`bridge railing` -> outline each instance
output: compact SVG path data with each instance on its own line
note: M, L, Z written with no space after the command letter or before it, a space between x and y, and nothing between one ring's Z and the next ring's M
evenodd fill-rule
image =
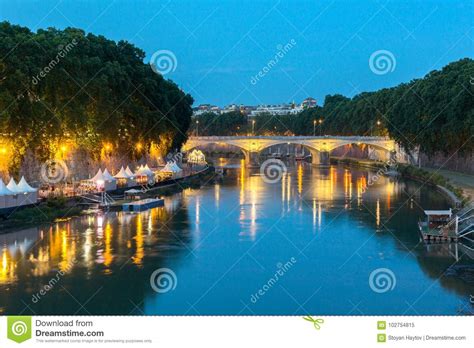
M276 140L295 139L299 139L303 140L308 139L314 140L321 139L348 140L382 140L386 141L393 140L388 137L380 136L337 136L325 135L323 136L197 136L191 136L187 139L211 140L222 139L220 140L233 139L267 139Z

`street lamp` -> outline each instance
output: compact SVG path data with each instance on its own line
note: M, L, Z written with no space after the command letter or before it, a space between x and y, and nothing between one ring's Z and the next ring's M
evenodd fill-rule
M61 152L61 159L64 159L65 155L67 151L67 147L66 145L62 145L60 148Z
M199 120L196 120L196 135L198 138L199 134Z
M376 134L374 135L378 135L379 134L379 130L381 123L381 122L382 121L378 120L376 122Z
M320 127L319 125L320 131L320 137L322 134L322 127L323 119L319 119L319 121Z
M252 135L255 135L254 129L255 127L255 122L257 121L253 120L252 121Z
M313 136L315 136L315 132L316 126L317 121L315 119L313 122Z

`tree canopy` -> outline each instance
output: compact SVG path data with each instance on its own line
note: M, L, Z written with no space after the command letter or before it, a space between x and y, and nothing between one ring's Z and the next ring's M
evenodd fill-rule
M177 85L157 74L144 62L145 52L124 40L117 42L73 28L61 30L50 28L33 32L26 28L1 21L0 26L0 89L0 130L2 141L9 143L20 159L28 148L43 158L50 157L62 143L72 143L98 156L105 143L119 153L135 153L138 143L140 149L156 146L165 152L178 147L185 141L192 114L192 97L179 89Z
M432 71L423 78L404 83L392 88L388 88L373 92L364 92L350 98L338 94L325 96L324 105L307 109L296 115L288 115L274 116L267 114L256 116L254 130L257 135L285 134L304 135L320 134L335 135L388 135L409 150L417 146L425 153L432 154L436 152L451 153L459 150L460 153L471 153L474 149L474 60L467 58L449 64L439 71ZM207 122L224 116L207 116L199 117L200 129L206 129ZM226 130L220 128L219 135L226 132L230 135L235 133L236 124L230 124ZM251 121L247 121L247 133L252 131ZM240 128L245 128L239 119Z

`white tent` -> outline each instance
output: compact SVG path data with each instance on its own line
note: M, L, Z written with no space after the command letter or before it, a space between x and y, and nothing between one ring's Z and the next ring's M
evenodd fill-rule
M187 161L188 163L201 165L205 165L206 163L205 156L201 150L194 149L188 156Z
M91 180L99 191L107 191L116 189L116 182L115 178L112 177L113 180L110 179L111 175L106 170L105 174L109 174L105 176L101 169L99 169L97 173Z
M154 182L155 178L155 174L147 165L145 166L140 166L135 174L138 183L143 184L147 183L149 184Z
M130 178L134 179L134 174L129 167L128 165L125 170L125 172L128 176L129 175Z
M11 196L12 200L12 206L20 206L26 204L25 196L24 198L22 194L22 193L19 189L14 179L12 178L11 178L7 186L8 189L12 192L13 192L13 196Z
M103 177L104 175L105 180L110 181L116 181L116 178L115 178L109 173L107 169L106 168L103 172Z
M134 186L136 185L133 174L131 174L127 173L127 170L124 170L123 166L122 166L119 172L114 176L117 180L118 186L123 187L129 187ZM127 169L129 170L128 166Z
M104 177L103 176L102 170L100 169L99 169L95 176L91 179L89 180L94 182L101 181L105 181Z
M169 163L168 161L164 168L161 169L161 172L165 172L178 173L182 171L182 170L174 161L170 161Z
M37 203L38 197L38 190L34 188L29 185L24 177L23 176L17 186L18 190L24 195L24 203L27 204L33 204Z
M172 165L173 171L177 173L181 172L183 170L175 163L177 162L173 162Z
M6 187L2 179L0 177L0 209L7 208L14 206L13 199L14 193Z
M128 179L129 177L129 175L128 175L123 167L124 166L122 166L119 172L113 176L117 179Z

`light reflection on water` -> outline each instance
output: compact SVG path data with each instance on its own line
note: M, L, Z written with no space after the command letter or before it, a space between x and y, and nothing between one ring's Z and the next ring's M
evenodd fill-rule
M461 249L451 246L425 246L420 244L416 226L422 208L441 208L446 206L445 200L437 193L413 183L382 177L371 186L368 171L337 167L319 168L299 164L290 168L278 184L265 183L258 171L242 168L229 171L226 176L199 189L190 189L166 198L165 206L137 214L115 213L84 217L46 227L31 228L0 236L2 262L0 272L0 308L2 313L75 314L302 314L309 312L332 314L353 314L353 303L360 303L364 314L412 314L406 303L411 303L425 292L424 300L412 305L420 314L457 314L461 303L463 312L469 311L469 293L474 293L473 285L458 277L439 278L458 258L461 265L473 265ZM393 292L382 295L373 293L368 286L368 273L379 267L391 268L398 277L397 287ZM180 284L172 293L155 294L150 287L150 274L159 267L170 267L177 275ZM286 261L294 256L298 261L283 279L256 303L250 301L251 295L265 284L275 271L275 265ZM58 279L38 302L31 297L53 279Z

